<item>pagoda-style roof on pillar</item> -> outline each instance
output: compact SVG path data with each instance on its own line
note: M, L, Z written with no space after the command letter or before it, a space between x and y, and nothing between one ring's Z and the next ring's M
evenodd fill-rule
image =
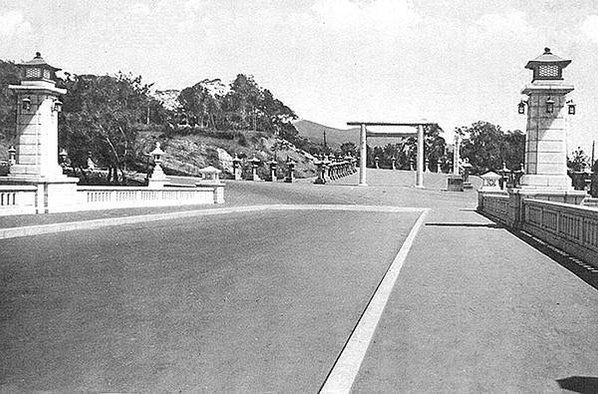
M47 93L55 95L62 95L68 92L64 89L56 88L56 71L61 70L61 69L50 65L42 58L40 53L38 51L32 60L17 64L20 71L22 80L20 85L10 85L9 88L18 92L31 93L37 93L42 94Z
M562 80L562 70L568 66L571 62L571 60L565 60L553 54L549 48L545 48L543 54L534 59L529 61L526 65L525 68L533 70L533 81L538 80Z
M50 65L42 58L40 52L36 52L35 56L32 60L25 62L17 64L22 71L23 75L22 76L23 80L44 80L53 81L56 79L55 72L61 70L61 69Z

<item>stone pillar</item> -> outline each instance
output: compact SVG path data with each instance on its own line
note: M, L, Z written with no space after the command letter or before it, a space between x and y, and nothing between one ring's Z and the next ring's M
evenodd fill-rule
M454 142L453 163L453 175L459 175L459 170L460 154L459 149L460 151L460 137L459 135L455 135Z
M361 124L360 133L360 147L359 145L360 153L360 164L359 181L358 186L367 186L366 179L366 174L367 152L367 132L365 124Z
M526 143L525 172L520 181L522 188L546 188L564 190L572 190L571 181L567 174L567 159L566 142L567 134L565 118L567 110L566 101L566 94L574 90L573 86L558 85L551 81L535 81L523 89L522 93L528 95L528 115L526 131ZM547 100L554 100L553 113L547 111Z
M37 52L35 58L30 61L18 65L22 73L22 80L20 85L10 85L9 89L14 92L17 100L17 110L16 139L14 165L11 165L9 175L0 177L0 183L30 185L37 187L36 206L36 212L41 213L73 211L79 209L76 185L78 178L70 178L64 175L61 167L58 162L58 115L62 108L62 103L58 98L68 92L55 86L55 71L60 69L50 66Z
M415 188L423 188L423 182L424 160L424 130L423 125L418 125L417 150L417 164L416 183Z
M11 176L17 178L42 178L51 179L62 178L62 170L58 163L58 113L53 106L59 95L66 94L66 90L57 88L52 83L44 81L23 81L24 85L8 86L11 90L15 91L17 98L17 129L16 162L11 169ZM22 103L25 99L30 101L29 108L24 108Z

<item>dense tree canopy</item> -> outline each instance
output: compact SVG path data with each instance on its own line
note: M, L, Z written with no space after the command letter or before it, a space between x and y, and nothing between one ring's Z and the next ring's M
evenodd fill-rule
M213 82L205 80L182 90L179 96L179 101L182 108L182 117L188 125L219 130L258 130L272 133L296 143L298 133L292 123L298 117L291 109L279 100L275 98L269 90L261 88L250 75L239 74L231 83L227 93L222 94L211 92L206 88L206 83Z
M491 170L496 172L502 168L504 162L510 170L519 169L524 161L525 141L525 136L520 130L512 131L504 131L497 125L482 121L479 121L469 126L458 127L455 131L462 139L460 153L462 159L467 158L472 166L472 172L481 174Z
M63 98L64 103L59 124L59 145L67 149L70 158L74 166L85 166L88 155L101 164L115 170L125 171L128 164L133 162L137 156L136 138L139 124L147 121L148 108L156 107L156 103L149 95L150 86L142 83L141 77L132 77L121 73L116 76L100 76L90 75L70 76L63 82L69 93Z
M0 59L0 139L10 139L15 133L16 116L15 97L12 91L8 89L8 85L16 85L20 82L18 67L12 62L5 62Z

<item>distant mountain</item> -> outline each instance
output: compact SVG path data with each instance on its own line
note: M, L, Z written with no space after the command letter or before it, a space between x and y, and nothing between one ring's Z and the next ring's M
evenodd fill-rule
M295 128L298 130L300 136L306 138L315 143L319 144L323 144L324 140L324 133L325 133L328 146L337 148L342 144L346 142L352 142L357 145L359 144L359 128L345 129L345 130L334 128L316 123L308 120L300 120L294 123Z
M325 131L328 147L337 148L342 144L346 142L352 142L357 146L359 146L360 127L356 127L347 129L338 129L323 125L307 120L300 120L294 123L295 127L298 131L300 136L306 138L315 143L323 144L324 136ZM388 144L396 144L400 142L400 139L391 137L388 138L384 137L370 138L368 140L368 146L380 146L382 147Z

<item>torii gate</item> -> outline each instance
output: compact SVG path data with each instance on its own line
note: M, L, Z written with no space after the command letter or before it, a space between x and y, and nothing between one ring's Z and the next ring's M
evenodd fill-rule
M359 147L360 155L360 169L358 186L367 186L366 179L367 147L367 137L408 137L417 136L417 156L416 179L416 188L423 188L424 156L424 126L428 126L437 125L437 123L425 122L393 123L395 122L346 122L350 126L360 126L360 143ZM367 132L367 126L399 126L416 127L418 131L413 133L395 132Z

